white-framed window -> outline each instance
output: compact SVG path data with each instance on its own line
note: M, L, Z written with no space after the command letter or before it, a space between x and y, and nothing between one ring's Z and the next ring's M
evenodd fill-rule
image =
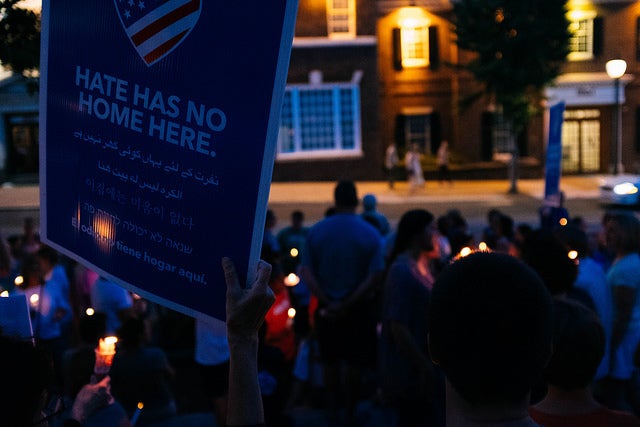
M425 67L429 65L429 32L427 26L421 26L419 27L405 27L401 28L402 67L404 68Z
M584 11L571 11L568 16L570 21L569 28L571 36L569 42L569 52L568 59L572 61L589 60L594 59L594 20L596 16L596 12Z
M326 6L327 14L327 28L329 38L354 38L356 35L356 9L355 4L356 0L327 0Z
M320 157L352 156L361 154L360 88L358 82L346 83L297 84L286 86L281 114L277 153L278 159Z

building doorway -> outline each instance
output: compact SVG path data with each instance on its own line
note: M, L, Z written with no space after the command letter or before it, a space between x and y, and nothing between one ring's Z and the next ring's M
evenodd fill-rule
M569 110L565 111L562 132L562 169L563 173L571 173L575 174L584 173L595 173L600 172L600 110L596 109L581 109L579 110Z

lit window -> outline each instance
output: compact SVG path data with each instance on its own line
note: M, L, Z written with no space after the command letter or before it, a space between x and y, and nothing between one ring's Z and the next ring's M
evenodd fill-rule
M429 61L429 50L428 27L401 28L402 52L402 64L403 68L420 67L424 67L428 65Z
M360 92L358 83L330 83L287 86L284 97L280 122L280 130L278 138L278 159L295 158L314 156L334 156L338 154L359 154L361 150L360 111Z
M568 59L574 61L594 59L594 24L595 12L574 11L569 14L570 23L569 28L571 36L569 42L569 52Z
M329 38L352 38L356 36L356 25L355 0L327 0L327 12L328 34Z

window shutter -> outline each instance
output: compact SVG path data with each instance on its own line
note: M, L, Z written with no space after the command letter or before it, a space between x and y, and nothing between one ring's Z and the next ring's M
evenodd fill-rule
M442 128L441 124L440 115L438 112L434 112L430 115L431 145L430 150L433 155L437 153L440 143L442 139Z
M402 51L401 28L393 28L392 33L392 50L393 68L398 71L403 69L402 64Z
M493 128L494 114L490 112L483 112L481 118L481 157L483 161L491 161L493 157L493 147L492 134Z
M525 127L516 138L516 141L518 148L520 156L528 156L528 137L527 126L525 126Z
M396 116L395 125L395 141L399 154L403 156L406 151L405 134L405 116L401 114Z
M593 53L595 57L599 56L603 53L604 43L604 21L603 17L596 17L593 21Z
M636 125L635 146L636 153L640 153L640 126ZM640 107L637 107L635 113L636 123L640 123Z
M640 18L639 16L636 20L636 41L635 45L636 49L636 60L640 62Z
M439 49L439 34L437 26L431 26L428 28L429 52L429 65L430 69L434 70L438 69L440 64Z

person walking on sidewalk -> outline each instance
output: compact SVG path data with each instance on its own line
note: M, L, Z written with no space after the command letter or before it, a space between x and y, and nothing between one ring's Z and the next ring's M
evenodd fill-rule
M446 181L450 184L452 184L449 168L449 146L448 141L444 140L441 143L437 152L437 157L438 177L441 184Z
M414 143L409 151L407 151L405 158L405 166L409 176L410 191L424 187L425 181L422 167L421 162L421 157L420 148L418 144Z

